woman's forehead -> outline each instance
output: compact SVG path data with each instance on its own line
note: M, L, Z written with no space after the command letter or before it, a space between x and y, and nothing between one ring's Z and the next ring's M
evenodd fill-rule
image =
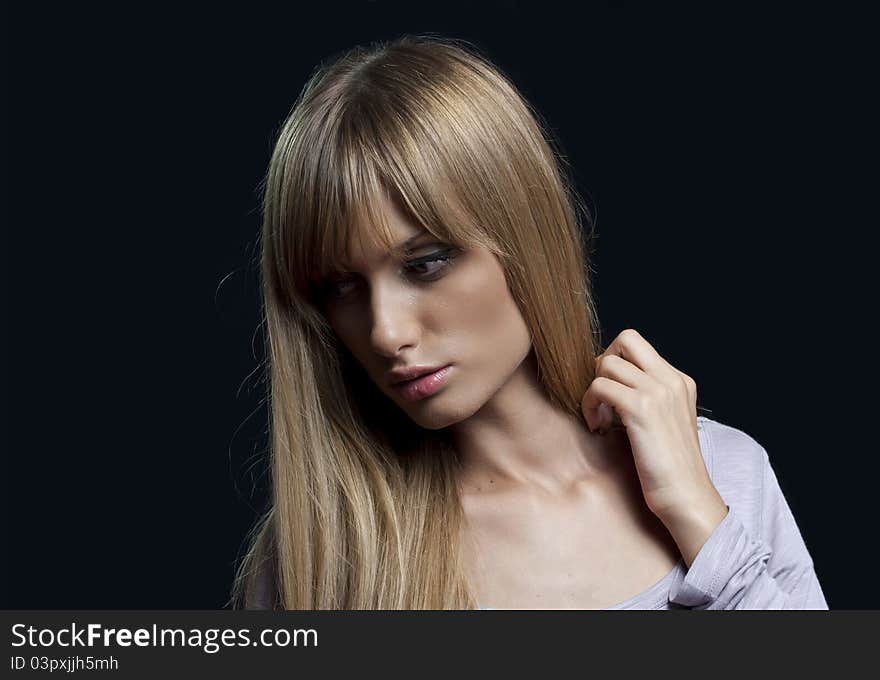
M353 264L376 259L384 260L390 257L404 255L416 245L421 238L431 234L426 228L414 221L400 209L396 201L380 195L374 205L359 210L346 231L347 242L343 246L344 253L338 253L336 259L343 264Z
M405 256L410 252L423 240L432 235L423 227L392 228L390 245L381 240L371 233L366 236L359 234L353 237L346 252L339 259L340 264L347 265L355 265L375 261L385 261L392 258Z

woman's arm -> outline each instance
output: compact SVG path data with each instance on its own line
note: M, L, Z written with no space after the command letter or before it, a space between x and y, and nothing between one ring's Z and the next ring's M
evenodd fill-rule
M736 504L728 504L728 513L701 548L683 580L674 584L669 595L670 602L697 609L829 609L817 577L812 560L765 450L760 446L760 472L756 476L759 486L760 507L756 509L760 527L760 536L754 536L750 533ZM746 486L752 481L747 478L738 480L738 484Z

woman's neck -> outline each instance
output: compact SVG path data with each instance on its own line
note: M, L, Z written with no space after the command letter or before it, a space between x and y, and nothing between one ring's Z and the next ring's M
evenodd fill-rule
M590 433L584 421L554 405L537 379L535 362L530 359L523 362L507 383L476 413L465 421L452 426L452 438L461 462L460 485L464 492L477 492L527 486L553 491L566 489L573 483L604 473L612 462L608 447L601 436Z

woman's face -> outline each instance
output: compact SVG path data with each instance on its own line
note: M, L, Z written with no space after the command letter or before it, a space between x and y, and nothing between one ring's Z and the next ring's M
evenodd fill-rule
M329 276L322 294L323 310L336 334L382 392L400 406L419 426L436 430L464 420L474 414L500 390L528 355L532 344L526 324L507 287L502 267L494 254L482 248L462 251L411 224L392 202L386 200L385 207L396 245L414 239L397 253L387 253L382 245L353 238L347 270ZM394 388L391 371L416 367L448 368L441 372L442 379L425 379Z

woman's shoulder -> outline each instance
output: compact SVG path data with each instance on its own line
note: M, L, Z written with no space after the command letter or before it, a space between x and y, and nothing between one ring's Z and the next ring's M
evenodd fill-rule
M767 451L755 438L740 428L703 416L698 416L698 430L701 434L700 441L709 476L717 490L728 505L735 508L748 525L756 528L760 518L764 481L769 460Z
M756 470L760 471L767 459L767 453L763 446L752 436L743 430L729 424L703 416L698 416L698 430L704 431L707 449L703 451L710 474L717 468L719 472L736 473L745 473Z

